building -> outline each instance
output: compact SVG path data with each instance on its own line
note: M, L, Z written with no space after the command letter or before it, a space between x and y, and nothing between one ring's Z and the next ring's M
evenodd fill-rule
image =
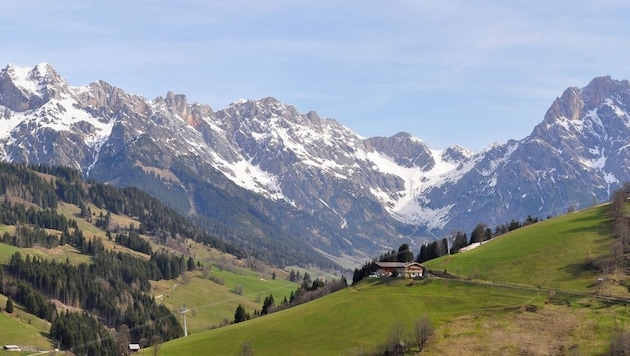
M141 348L139 344L129 344L129 350L131 353L135 353L139 352Z
M375 262L378 268L376 273L382 277L390 277L392 276L402 278L426 278L427 269L425 266L417 262Z

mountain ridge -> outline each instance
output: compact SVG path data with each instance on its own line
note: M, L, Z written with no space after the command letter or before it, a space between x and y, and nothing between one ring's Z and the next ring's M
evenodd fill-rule
M100 81L81 87L72 87L47 64L40 64L31 69L9 65L0 72L0 129L0 154L8 161L66 165L81 170L87 177L123 186L137 184L192 217L228 224L242 235L265 229L334 256L360 260L407 242L416 244L460 230L468 231L479 221L491 226L529 215L545 217L606 200L613 188L630 179L630 153L623 143L629 132L630 85L607 76L598 77L582 89L570 87L552 103L543 120L526 138L490 145L478 154L457 145L440 151L429 148L422 140L404 132L388 137L362 137L333 119L319 117L316 112L299 113L296 108L270 97L257 100L238 100L218 112L201 103L188 104L185 95L170 92L151 101ZM216 204L234 199L246 207L248 218L233 220L208 201L221 195Z

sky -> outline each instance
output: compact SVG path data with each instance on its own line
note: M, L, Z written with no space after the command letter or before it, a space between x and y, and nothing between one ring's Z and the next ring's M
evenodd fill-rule
M146 1L4 0L0 6L0 68L10 63L27 68L46 61L72 86L82 86L101 79L130 93L152 99L171 91L186 95L189 102L201 102L219 111L238 99L259 99L272 96L304 113L315 110L321 117L332 118L364 137L390 136L403 130L423 140L431 148L440 150L456 144L479 152L491 144L526 137L543 118L548 107L569 87L584 87L595 77L609 75L614 79L630 79L630 2L625 0L572 1L428 0L311 0L246 0L216 1L208 0Z

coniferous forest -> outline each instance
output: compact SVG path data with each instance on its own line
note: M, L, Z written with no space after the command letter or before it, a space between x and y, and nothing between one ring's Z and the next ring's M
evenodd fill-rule
M0 292L21 305L29 312L52 323L50 335L63 349L90 355L118 355L130 340L143 340L144 344L149 345L183 336L183 328L168 308L157 303L150 293L150 280L173 279L195 266L183 256L161 250L155 252L141 234L161 243L170 237L183 236L238 257L246 257L243 252L220 239L204 232L177 213L142 191L134 188L118 189L105 184L84 181L79 172L69 168L21 165L0 163L0 193L4 198L0 203L0 224L15 226L13 232L5 232L0 238L0 242L23 248L37 246L50 249L58 246L71 245L79 252L90 257L89 262L73 264L68 261L58 262L16 252L5 265L0 266ZM80 216L106 231L111 240L150 257L145 258L105 249L101 238L84 236L76 221L56 212L59 202L71 203L81 208ZM111 227L111 214L129 216L140 222L139 226ZM90 206L102 210L98 215L92 212ZM63 307L56 306L53 301L60 303ZM109 230L116 230L112 236Z

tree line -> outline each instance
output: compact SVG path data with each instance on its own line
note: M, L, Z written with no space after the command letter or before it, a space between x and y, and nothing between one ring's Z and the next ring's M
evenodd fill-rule
M611 257L608 261L586 261L605 272L627 267L628 263L627 255L630 253L630 220L628 216L627 207L628 198L630 193L630 182L627 182L620 188L614 191L611 196L611 202L609 208L609 213L611 218L613 233L616 239L612 246Z
M338 280L325 280L318 278L311 280L308 276L308 272L304 272L306 277L297 289L298 290L291 292L289 300L285 297L281 302L276 302L272 294L268 295L263 302L261 310L254 310L253 317L257 317L296 306L313 300L319 298L347 287L347 281L344 276ZM239 304L236 309L234 319L234 323L236 323L251 319L253 316L247 313L243 305Z
M136 218L141 224L137 229L140 234L150 235L163 242L168 237L183 236L238 257L246 258L245 252L221 239L202 230L183 216L143 191L133 187L117 188L107 184L83 180L80 172L71 168L54 166L17 164L0 162L0 194L5 194L5 204L12 199L32 203L43 209L49 208L56 209L59 201L67 202L79 206L84 218L90 203L110 214L124 215ZM0 221L8 225L14 225L16 220L26 222L24 215L4 217L0 214ZM99 222L100 227L108 230L111 226L105 225L104 220ZM24 210L36 211L41 209L24 207Z
M521 222L513 220L509 223L497 225L494 231L484 223L478 223L472 231L469 239L465 232L457 231L447 237L426 243L420 246L419 253L415 255L407 243L401 244L397 250L392 250L381 255L379 257L367 262L360 268L355 268L353 275L353 285L377 270L376 262L416 262L421 263L445 255L458 253L461 249L476 243L482 243L510 231L538 222L540 220L530 215Z

